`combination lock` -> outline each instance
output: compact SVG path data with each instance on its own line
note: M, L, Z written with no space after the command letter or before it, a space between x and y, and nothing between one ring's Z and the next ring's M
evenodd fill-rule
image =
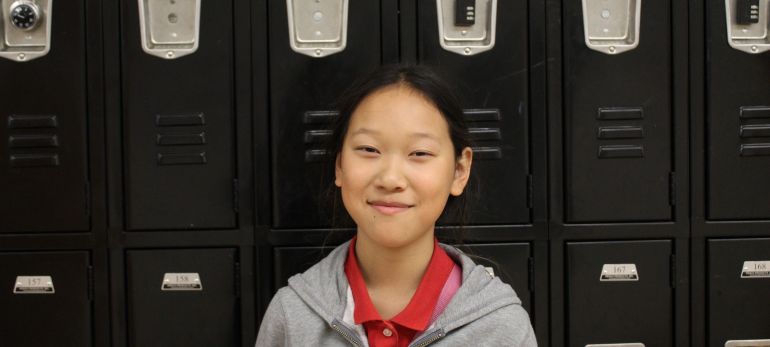
M33 2L29 0L21 0L13 3L10 8L10 19L12 24L19 29L24 30L33 30L40 20L40 11L38 6Z

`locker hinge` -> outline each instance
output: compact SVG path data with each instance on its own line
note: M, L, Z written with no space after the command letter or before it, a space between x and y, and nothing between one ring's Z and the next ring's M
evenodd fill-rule
M534 258L530 257L529 259L528 257L528 281L529 289L530 293L535 291L534 284L534 272L535 274L534 267Z
M671 280L670 278L672 288L676 288L677 273L676 262L676 256L675 254L670 256Z
M236 178L234 179L233 180L233 209L235 213L239 213L239 183L237 178Z
M89 265L87 269L87 291L88 299L89 301L93 301L94 294L94 290L95 282L94 277L93 266Z
M240 298L241 294L241 266L239 262L236 262L234 268L235 273L234 274L234 285L235 283L234 293L236 298Z
M670 199L670 203L671 207L676 205L676 173L674 172L670 172L669 175L669 181Z
M533 206L533 177L531 174L527 176L527 205L530 210Z
M91 217L91 188L90 181L86 181L85 184L85 212L87 217Z

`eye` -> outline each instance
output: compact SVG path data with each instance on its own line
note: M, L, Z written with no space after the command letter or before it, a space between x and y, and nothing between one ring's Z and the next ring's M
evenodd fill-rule
M360 146L355 148L356 151L360 151L366 154L376 154L380 152L376 149L376 148L368 146Z
M425 151L414 151L416 152L412 152L412 155L423 158L431 156L433 156L433 154L429 152Z

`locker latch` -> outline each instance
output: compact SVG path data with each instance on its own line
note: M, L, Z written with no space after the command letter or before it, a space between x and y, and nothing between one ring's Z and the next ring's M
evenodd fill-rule
M200 0L138 0L142 49L148 54L167 59L173 59L188 55L196 51L199 43L200 15Z
M2 8L0 8L0 20L3 24L0 28L0 57L20 62L28 61L46 55L50 49L52 6L52 0L2 0Z
M315 58L320 58L343 51L346 47L348 16L348 0L287 0L287 11L290 46L295 52Z
M34 276L17 276L14 286L13 293L16 294L54 294L55 292L52 276L42 276L36 275Z
M730 340L725 342L725 347L770 347L770 339L761 339L757 340Z
M497 0L436 0L438 23L439 39L442 48L451 52L468 56L487 51L493 48L495 43Z
M770 8L770 0L725 0L727 35L729 45L735 49L752 54L762 53L770 49L770 43L768 19Z
M639 41L641 6L641 0L582 0L582 4L585 40L587 46L591 49L607 54L616 54L632 50L638 46Z

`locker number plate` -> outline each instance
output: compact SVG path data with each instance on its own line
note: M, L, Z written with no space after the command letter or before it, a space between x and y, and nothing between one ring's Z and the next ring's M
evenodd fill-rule
M602 270L600 277L600 282L630 281L639 281L639 275L635 264L604 264Z
M744 261L741 273L741 278L770 278L770 261Z
M55 289L51 276L17 276L16 279L13 292L15 294L55 294Z
M166 273L165 272L161 289L163 291L202 291L202 283L198 273Z

